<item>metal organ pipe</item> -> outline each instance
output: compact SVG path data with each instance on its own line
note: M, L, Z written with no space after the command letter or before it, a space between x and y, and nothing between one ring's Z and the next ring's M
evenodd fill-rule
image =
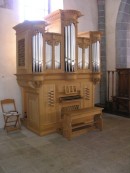
M46 59L45 63L46 65L46 69L51 69L52 67L52 45L50 45L46 40Z
M38 32L37 31L36 35L33 36L32 41L33 55L33 59L32 57L33 61L33 65L32 70L34 72L40 72L42 71L43 59L42 61L43 54L43 50L42 52L43 48L43 40L42 33Z
M39 40L38 46L39 44L39 70L41 73L41 63L42 65L41 58L41 45L40 47L41 43L41 34L39 32L39 38L38 42Z
M94 42L92 45L92 59L93 71L95 72L96 71L95 66L96 53L96 44Z
M67 26L65 26L64 30L65 38L64 36L65 42L64 42L65 44L65 71L68 72L72 72L74 71L75 57L75 43L76 45L75 36L75 27L73 23Z
M71 29L69 25L68 27L68 72L70 72L70 54L71 48L70 50L71 43L71 41L70 38L71 40L70 35L70 29Z
M89 67L89 47L85 48L85 69L88 69Z
M101 42L97 41L97 71L101 70L100 69L100 43Z
M74 71L75 59L75 47L76 43L75 36L75 27L73 23L71 25L71 43L72 41L71 48L71 55L72 69L72 73Z
M92 51L93 65L93 70L94 72L98 72L100 69L100 42L98 41L92 44Z
M65 31L64 29L65 35L65 39L64 37L65 41L65 71L67 71L67 67L68 59L68 44L67 46L68 39L67 41L68 35L67 30L67 26L65 26Z
M35 72L35 50L36 52L35 47L35 37L34 35L32 39L32 43L33 55L33 59L32 66L33 64L32 71Z
M83 56L82 48L78 47L78 68L81 69L82 69L83 64L82 63L82 56L83 58L82 54Z
M36 63L35 61L35 72L38 72L38 49L37 51L38 45L37 44L37 40L38 38L36 33L35 40L35 51L36 49L35 59Z
M43 71L43 36L41 32L40 35L40 40L41 46L40 44L41 51L40 49L41 55L40 53L41 65L41 71Z
M56 69L60 69L61 67L61 63L60 54L60 50L61 44L59 42L58 45L55 46L55 67Z

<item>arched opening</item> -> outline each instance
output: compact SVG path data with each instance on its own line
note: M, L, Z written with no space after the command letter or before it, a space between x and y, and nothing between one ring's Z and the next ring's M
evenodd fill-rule
M121 0L121 1L117 17L116 26L116 68L126 68L130 67L130 0Z

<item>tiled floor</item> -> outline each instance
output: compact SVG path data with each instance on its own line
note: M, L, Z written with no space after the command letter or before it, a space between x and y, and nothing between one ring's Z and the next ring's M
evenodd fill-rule
M104 128L102 132L98 131L93 131L75 138L70 141L68 141L60 135L55 133L47 136L40 137L33 133L22 127L22 131L15 132L7 134L4 130L0 129L0 173L130 173L130 119L125 118L108 114L103 115L104 123Z

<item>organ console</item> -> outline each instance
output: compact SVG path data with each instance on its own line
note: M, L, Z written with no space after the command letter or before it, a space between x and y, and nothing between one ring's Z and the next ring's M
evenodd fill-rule
M45 21L25 21L15 26L14 29L16 31L17 61L17 71L16 75L18 84L21 87L23 107L23 113L26 113L26 127L39 135L43 135L57 131L57 129L62 127L63 112L73 110L94 106L94 92L95 84L100 81L101 76L100 65L100 41L102 33L97 31L91 31L82 33L78 33L78 18L83 15L77 10L58 10L45 17Z

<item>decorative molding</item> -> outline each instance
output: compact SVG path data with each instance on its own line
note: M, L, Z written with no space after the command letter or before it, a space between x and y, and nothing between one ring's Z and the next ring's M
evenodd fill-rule
M76 94L77 92L77 87L73 85L66 85L65 88L65 94Z
M100 78L96 77L98 78L93 78L93 82L95 85L99 83L101 79L102 78Z
M80 17L83 16L80 11L74 10L58 10L50 14L44 18L46 22L47 21L49 23L53 21L53 22L59 19L60 18L62 18L60 19L66 21L67 20L72 21L76 20Z
M90 39L88 38L78 37L77 40L77 45L81 48L87 48L90 44Z
M54 104L55 100L55 91L54 90L50 90L49 92L48 90L48 105L53 106L54 106L55 102Z
M84 90L84 97L86 100L90 100L90 89L87 87L85 87Z
M43 82L44 81L29 81L28 84L31 88L36 89L40 88L42 86Z
M43 81L33 81L19 80L17 78L17 81L20 87L28 87L33 89L37 89L41 87L43 83Z

